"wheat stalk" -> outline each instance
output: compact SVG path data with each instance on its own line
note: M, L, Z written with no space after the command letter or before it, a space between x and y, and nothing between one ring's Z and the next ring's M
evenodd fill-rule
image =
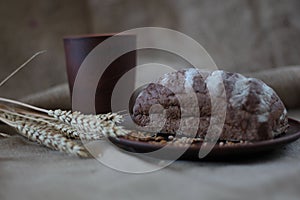
M27 119L17 120L19 119L6 113L1 115L0 120L8 125L17 129L20 134L26 137L30 140L44 145L52 149L57 150L82 157L88 157L89 155L86 149L82 146L73 141L68 139L61 134L55 129L51 127L42 125L35 122L31 120Z
M122 121L122 116L116 113L112 113L97 115L85 115L79 112L63 111L62 110L48 111L48 117L44 115L27 111L20 108L9 107L9 106L0 104L0 112L2 112L2 117L0 120L9 125L17 129L21 135L25 136L29 139L41 143L50 148L84 157L88 156L85 149L67 138L73 139L94 140L102 139L106 136L118 136L128 134L129 131L120 126L115 125Z
M98 132L82 132L74 127L71 126L67 124L62 123L52 118L49 121L49 117L47 121L42 115L40 115L32 113L28 113L20 109L16 109L23 114L20 114L14 111L12 111L5 109L1 109L1 105L0 107L0 111L2 111L4 115L5 114L9 114L10 115L5 116L11 120L16 120L21 121L25 119L33 121L38 124L42 126L48 126L59 131L65 136L68 138L73 139L92 140L96 140L103 139L104 135ZM14 118L10 117L14 115Z
M59 109L55 110L48 110L14 100L0 97L0 109L0 120L10 126L18 130L19 133L31 140L42 144L52 149L58 150L83 157L87 157L89 155L84 147L71 140L72 139L78 139L93 140L102 139L107 136L114 137L128 134L129 131L118 125L124 118L118 113L111 113L95 115L86 115L79 112L65 111ZM23 64L14 71L0 83L0 87L6 83L10 78L23 68L37 56L45 52L46 51L41 51L36 53ZM6 134L1 134L1 136L6 136ZM23 107L19 108L15 106ZM28 111L29 108L32 111Z
M1 80L0 87L2 86L12 77L22 69L36 57L41 54L45 53L46 51L44 50L42 51L40 51L36 53L26 61L19 67L15 70L2 81Z
M1 133L0 131L0 136L6 138L12 137L11 136L5 133Z
M0 97L0 101L21 106L40 112L44 113L62 122L73 126L80 130L90 132L100 132L106 136L117 137L115 136L120 136L128 134L128 131L119 126L116 126L116 124L121 122L123 118L122 116L116 113L112 113L95 115L86 115L81 113L77 111L71 112L73 111L64 111L59 109L55 110L49 110L40 108L27 104L17 101ZM118 132L116 134L110 130L112 128Z

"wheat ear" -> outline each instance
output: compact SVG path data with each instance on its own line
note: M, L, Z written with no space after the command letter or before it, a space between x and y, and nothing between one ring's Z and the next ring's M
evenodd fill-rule
M21 121L25 119L30 120L42 126L48 126L53 128L60 132L65 136L68 138L73 139L94 140L104 139L104 135L98 132L93 133L89 132L82 132L78 130L70 125L62 123L52 118L46 118L47 120L41 115L31 113L27 113L26 111L20 109L16 109L19 110L17 111L22 113L23 114L16 113L18 112L13 112L9 110L1 108L1 105L0 107L0 111L4 112L3 113L3 114L7 114L9 115L5 116L11 120L14 120Z
M75 112L59 110L60 109L52 111L50 110L48 114L58 120L62 122L70 125L77 128L79 130L90 132L99 132L105 135L106 136L110 136L114 137L128 134L128 131L126 130L121 126L117 126L116 123L121 121L122 120L122 116L115 114L110 113L106 114L98 115L86 115L76 111Z
M55 129L48 126L44 126L33 121L28 119L18 120L13 116L6 114L1 115L0 120L10 126L15 128L20 134L26 137L30 140L45 145L46 147L82 157L87 157L90 155L87 151L83 146L76 143L68 139L61 134Z

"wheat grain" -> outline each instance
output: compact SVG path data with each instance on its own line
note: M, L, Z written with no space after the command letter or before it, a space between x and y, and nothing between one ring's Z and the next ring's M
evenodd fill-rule
M70 111L65 111L58 109L56 110L50 110L46 113L50 116L63 121L66 123L71 123L71 122L83 120L84 121L92 121L90 120L102 122L103 121L110 121L116 123L116 124L122 122L123 120L123 116L116 113L112 113L93 115L87 115L77 111L74 112Z
M48 125L52 125L55 128L61 132L67 137L71 139L75 139L90 140L99 140L104 138L105 136L102 134L98 132L82 132L79 130L67 124L59 123L51 123Z

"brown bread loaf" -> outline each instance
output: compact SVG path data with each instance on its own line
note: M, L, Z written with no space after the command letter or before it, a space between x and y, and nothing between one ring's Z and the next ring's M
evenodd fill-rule
M186 136L192 136L187 127L183 133L179 131L180 121L182 126L198 129L196 137L204 137L207 133L208 128L210 124L212 105L211 104L210 92L207 86L208 82L213 85L217 92L220 85L216 81L217 76L221 77L225 91L226 109L226 117L220 139L232 141L238 140L255 141L270 139L286 131L288 126L287 113L284 105L273 89L268 86L260 80L253 78L248 78L242 75L235 73L231 73L219 70L215 71L206 71L190 68L166 74L154 83L151 83L140 92L135 100L132 112L132 119L139 125L149 129L148 124L152 121L151 125L161 123L162 119L153 117L150 119L150 111L153 114L162 112L162 107L165 113L166 120L161 130L162 133L167 133L180 134ZM198 103L193 102L192 95L196 95ZM186 88L188 84L192 85L192 92ZM199 112L194 112L199 109Z

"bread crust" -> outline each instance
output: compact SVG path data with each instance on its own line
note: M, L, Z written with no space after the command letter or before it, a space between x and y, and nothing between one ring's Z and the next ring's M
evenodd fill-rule
M212 106L211 103L210 92L207 86L209 80L211 84L216 84L214 89L218 89L219 85L215 81L214 76L219 75L222 77L223 85L226 95L226 112L225 123L220 138L222 140L234 141L238 140L253 141L257 141L271 139L284 132L288 127L287 111L284 105L274 90L258 79L252 78L248 78L240 74L227 72L221 70L213 71L206 71L190 68L166 74L155 82L150 84L140 92L135 101L132 112L132 118L138 125L142 126L151 131L151 127L146 126L150 123L150 109L152 114L159 113L163 111L152 106L159 104L164 109L166 120L162 127L161 132L166 133L174 133L186 136L193 136L186 128L184 132L178 131L180 124L189 127L193 128L197 127L198 129L196 137L204 138L210 124ZM198 102L195 105L191 97L192 93L186 89L188 85L192 85L193 93L196 94ZM152 118L152 124L157 124L161 123L161 118ZM199 108L199 112L195 112L195 108Z

